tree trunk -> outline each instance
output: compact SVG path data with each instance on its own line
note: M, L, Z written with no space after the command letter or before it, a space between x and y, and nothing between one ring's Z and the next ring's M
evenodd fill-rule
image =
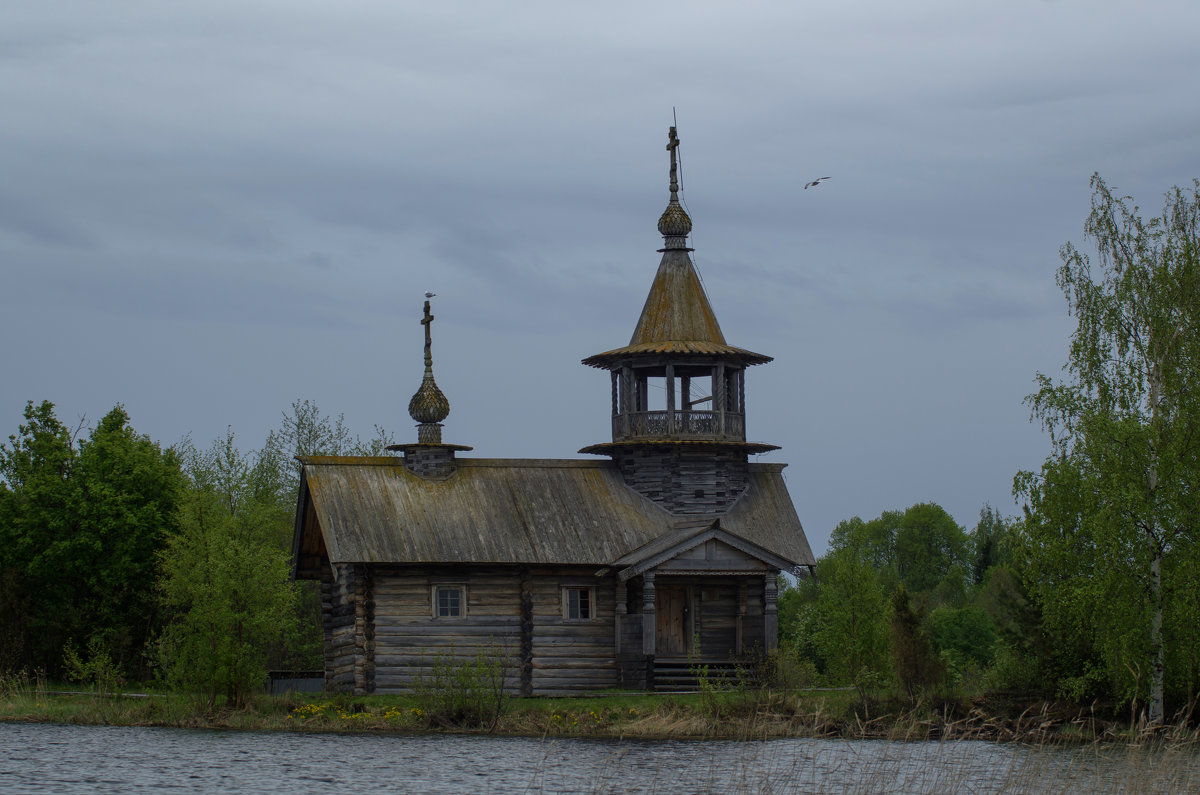
M1161 573L1162 551L1156 548L1151 567L1152 611L1150 643L1153 657L1149 720L1151 725L1160 725L1164 719L1164 670L1162 624L1162 588Z
M1151 608L1152 612L1150 637L1151 653L1153 657L1149 720L1151 725L1161 725L1164 719L1164 664L1162 622L1163 601L1161 568L1164 542L1159 532L1152 532L1150 539L1154 546L1154 555L1151 566ZM1156 358L1151 365L1149 379L1150 425L1152 430L1148 479L1149 502L1150 510L1157 512L1159 508L1157 489L1159 472L1157 464L1162 421L1160 410L1162 375L1161 358ZM1156 531L1166 530L1154 521L1151 528Z

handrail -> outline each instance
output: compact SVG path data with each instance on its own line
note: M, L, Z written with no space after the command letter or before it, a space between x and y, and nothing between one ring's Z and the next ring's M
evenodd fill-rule
M625 441L634 439L727 440L745 441L744 414L709 410L678 409L673 411L661 410L622 413L612 416L613 441Z

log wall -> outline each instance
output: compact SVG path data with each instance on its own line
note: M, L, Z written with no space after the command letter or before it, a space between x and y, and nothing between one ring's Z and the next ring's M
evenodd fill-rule
M626 484L674 514L715 514L726 510L746 489L748 482L747 454L736 451L703 452L682 450L668 446L646 446L620 451L614 455Z
M505 668L507 688L518 694L561 695L617 686L614 625L615 587L612 581L596 581L593 567L532 570L513 566L469 569L360 566L339 566L336 580L330 575L323 584L327 689L345 692L403 692L411 689L418 677L430 677L436 661L471 661L478 653L499 654ZM458 617L434 617L433 592L438 584L463 586L465 614ZM591 588L591 619L570 621L563 616L563 586Z
M599 581L591 573L562 571L533 574L531 578L532 590L533 626L531 671L533 692L542 695L564 695L590 690L614 687L618 685L614 627L615 614L614 582L610 579ZM561 589L565 586L588 587L593 589L592 618L587 620L568 620L563 617Z
M372 576L366 566L352 564L335 564L322 570L322 607L324 631L325 682L327 690L360 694L372 692L374 688L374 646Z
M469 572L437 571L431 573L379 567L375 581L376 600L376 692L400 692L410 689L418 677L429 678L436 663L473 661L478 654L499 655L508 689L519 687L520 632L521 628L520 579L515 570L487 569ZM439 585L455 585L464 587L464 615L457 617L433 617L433 589Z
M638 584L596 578L591 567L534 568L511 566L465 569L354 564L326 568L321 579L325 638L326 690L360 694L410 691L421 676L429 680L436 662L473 660L478 653L501 656L507 689L518 695L566 695L613 687L645 688L649 661L642 652L642 620ZM699 640L698 656L720 659L764 649L764 576L663 576L658 583L688 587L692 636ZM433 617L434 588L439 584L464 587L465 616ZM591 619L569 621L563 614L563 587L591 588ZM629 613L617 615L616 598L620 598Z

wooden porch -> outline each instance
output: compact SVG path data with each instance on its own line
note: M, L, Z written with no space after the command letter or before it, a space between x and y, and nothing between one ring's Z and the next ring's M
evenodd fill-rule
M756 660L737 660L726 658L655 658L653 666L652 690L656 692L687 692L701 689L701 679L705 678L709 683L723 688L736 686L757 687L761 682L761 667Z

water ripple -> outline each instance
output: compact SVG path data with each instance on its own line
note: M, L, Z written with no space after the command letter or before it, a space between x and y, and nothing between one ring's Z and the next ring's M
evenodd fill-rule
M1200 762L1192 751L1113 748L1049 749L981 742L913 743L805 739L756 742L665 742L430 735L348 735L17 724L0 724L0 791L86 793L130 792L315 793L377 792L430 793L569 793L684 792L688 793L865 792L1044 792L1195 791L1200 783Z

